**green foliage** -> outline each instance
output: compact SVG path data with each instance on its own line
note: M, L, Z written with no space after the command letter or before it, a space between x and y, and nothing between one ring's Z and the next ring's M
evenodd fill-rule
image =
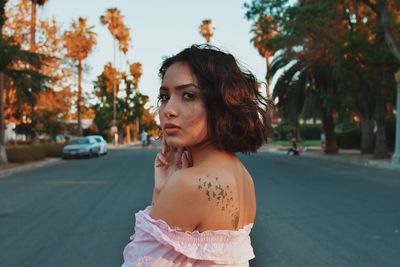
M149 113L144 107L148 100L148 96L141 94L139 91L135 90L135 84L124 72L122 75L123 84L119 85L118 84L119 90L123 90L125 96L116 98L116 109L117 111L116 116L117 126L120 128L126 125L133 124L137 118L141 118L146 114L147 118ZM110 83L109 78L104 71L103 72L94 83L95 94L97 97L97 103L92 107L96 114L94 122L98 128L100 133L104 136L110 128L113 117L113 92L106 86ZM149 128L146 126L142 124L145 128Z
M394 103L394 90L395 86L393 75L399 64L394 58L386 44L383 28L378 20L376 12L366 5L366 1L345 1L321 0L299 1L267 0L253 0L245 4L247 19L253 23L252 29L258 25L264 16L273 16L267 23L274 23L280 34L262 43L265 49L274 48L275 53L271 68L271 75L276 81L273 91L273 97L278 100L277 104L282 118L293 127L298 127L298 118L318 118L322 114L326 114L321 119L326 119L338 113L339 122L344 118L348 118L356 114L366 119L375 119L382 121L383 112L380 111L386 103ZM399 6L392 2L388 6L390 20L389 24L392 29L397 28L396 15L400 11ZM268 35L270 29L266 27L257 27L258 32L252 31L259 36ZM354 144L350 137L342 135L351 133L341 133L342 145ZM332 138L334 134L327 134L327 138ZM376 8L379 4L373 4ZM259 51L263 48L257 47Z
M302 124L300 128L300 134L302 139L305 140L320 140L321 136L322 129L322 125L320 124Z
M347 149L360 149L361 145L361 132L360 128L357 128L352 131L343 133L337 134L338 141L338 145L340 148Z

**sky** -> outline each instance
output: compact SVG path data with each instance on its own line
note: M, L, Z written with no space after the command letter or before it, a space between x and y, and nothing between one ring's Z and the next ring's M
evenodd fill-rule
M144 1L130 0L99 0L93 1L71 0L49 0L44 7L39 10L38 15L43 18L55 16L64 31L70 26L72 20L80 16L88 18L88 25L94 26L94 30L97 34L97 45L85 63L91 67L89 72L84 74L84 91L89 92L93 90L93 82L102 71L105 64L113 61L113 39L107 28L100 23L99 17L104 14L107 8L119 8L125 19L125 25L131 29L131 46L127 54L127 58L130 63L139 62L143 64L143 74L140 80L139 87L140 92L149 96L151 104L156 105L160 80L158 76L158 70L164 57L172 56L190 45L204 43L204 39L199 33L199 27L203 19L211 19L215 30L211 43L223 50L232 53L244 67L253 72L260 81L265 81L265 61L258 53L250 41L252 37L250 30L252 24L245 19L244 0L204 0L200 1L190 0L148 0ZM117 54L116 66L127 71L126 58Z

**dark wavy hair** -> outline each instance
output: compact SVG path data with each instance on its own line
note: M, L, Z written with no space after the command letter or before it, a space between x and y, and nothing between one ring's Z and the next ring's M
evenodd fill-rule
M259 84L255 76L247 70L243 71L235 59L231 54L220 51L218 48L208 45L193 45L177 54L164 60L159 71L160 78L163 79L168 68L176 62L182 62L187 63L196 77L203 94L203 99L207 115L208 134L213 142L216 149L232 153L239 152L245 153L254 152L267 140L270 122L268 112L272 104L262 96L259 91Z

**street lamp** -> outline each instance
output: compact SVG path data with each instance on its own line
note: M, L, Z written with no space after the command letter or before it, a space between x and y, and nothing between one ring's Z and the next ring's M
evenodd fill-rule
M400 165L400 68L395 74L396 85L397 91L397 95L396 114L396 121L395 148L394 153L392 157L392 163Z
M199 28L199 33L205 38L207 43L209 44L214 33L215 28L212 25L212 21L209 19L205 19L207 20L203 20L202 23Z

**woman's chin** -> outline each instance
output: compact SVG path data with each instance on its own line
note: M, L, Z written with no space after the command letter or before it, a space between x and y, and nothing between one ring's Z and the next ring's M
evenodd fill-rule
M185 147L185 144L176 138L172 136L173 137L166 136L165 139L167 145L170 146L178 148L183 147Z

